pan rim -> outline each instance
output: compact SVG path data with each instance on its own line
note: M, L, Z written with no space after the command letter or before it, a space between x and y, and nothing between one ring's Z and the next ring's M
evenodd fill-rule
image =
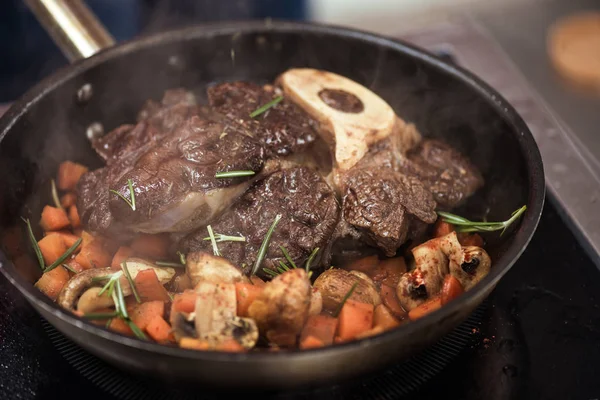
M68 324L92 334L128 347L172 357L193 359L199 362L275 362L307 359L326 355L332 357L364 347L391 341L400 336L414 334L435 320L447 318L457 312L479 292L496 285L518 259L529 243L539 223L545 199L545 181L541 154L533 136L524 121L516 111L496 90L464 68L446 63L426 51L404 41L369 32L337 25L279 20L214 22L147 35L124 42L60 69L34 86L12 105L0 119L0 143L16 122L37 102L56 87L87 70L127 53L161 44L191 40L196 38L241 33L263 33L276 32L296 34L306 32L355 39L415 58L459 80L483 97L513 130L520 147L525 163L529 185L526 213L522 217L513 242L496 262L490 273L469 292L438 310L418 320L372 337L317 349L298 350L275 352L228 353L215 351L196 351L147 342L125 336L83 320L62 309L39 291L16 272L15 266L0 251L0 271L28 300Z

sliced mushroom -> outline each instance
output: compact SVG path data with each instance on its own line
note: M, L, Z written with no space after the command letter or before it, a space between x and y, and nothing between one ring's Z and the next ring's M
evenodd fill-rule
M342 76L330 72L307 68L297 68L286 71L280 76L278 81L287 96L306 111L321 124L321 134L331 148L335 157L336 167L342 170L348 170L358 162L367 152L370 145L389 136L395 126L397 118L391 106L370 90L356 82Z
M462 247L458 241L455 231L441 237L430 240L412 249L412 253L414 257L415 268L411 271L402 275L399 281L396 292L401 305L405 310L409 311L423 303L429 298L439 293L442 287L444 277L453 268L459 267L463 263L464 257Z
M97 310L114 306L114 302L107 292L101 295L100 296L101 287L93 287L86 290L80 297L77 303L77 310L85 314L93 312Z
M450 264L450 273L460 281L465 291L469 290L471 288L484 277L489 273L491 266L491 259L485 250L479 247L473 246L462 247L464 255L464 261L460 264Z
M191 313L177 312L173 319L172 329L176 341L178 342L184 337L198 338L195 326L195 313Z
M130 258L126 260L126 265L132 279L134 279L140 271L150 269L154 270L160 283L164 285L171 281L175 275L176 272L174 268L168 267L160 267L146 260L139 258ZM125 295L130 295L130 289L128 283L127 285L123 285L123 290Z
M349 271L342 269L332 268L323 272L314 282L314 286L321 294L322 298L323 308L332 311L337 309L344 298L356 282L357 285L349 298L364 303L372 304L375 306L381 304L381 297L373 281L365 274L359 271Z
M260 331L270 342L283 347L294 346L308 316L311 300L311 287L309 278L304 269L296 268L282 274L267 282L262 292L251 304L248 311L250 318L254 319Z
M201 281L216 283L232 283L247 280L240 269L231 263L226 258L216 256L203 252L193 252L186 255L186 272L190 279L193 286L195 286Z
M323 308L323 301L322 296L318 289L314 288L312 290L310 305L309 310L309 315L316 315L320 314Z

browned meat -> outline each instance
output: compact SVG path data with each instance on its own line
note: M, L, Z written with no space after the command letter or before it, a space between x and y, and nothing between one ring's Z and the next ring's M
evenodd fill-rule
M404 173L418 178L433 195L440 209L448 210L458 206L483 185L484 181L476 167L471 164L469 160L447 144L437 140L422 140L415 148L408 152L407 156L408 162L402 162L398 163L398 169Z
M296 264L301 267L315 247L321 248L314 264L318 266L323 249L331 238L339 216L339 206L332 190L313 169L305 167L294 167L275 172L254 184L231 209L211 225L214 232L229 235L240 235L246 237L246 242L222 242L217 244L221 253L235 264L240 265L244 263L249 267L254 264L258 251L269 228L278 214L283 215L272 236L263 266L270 268L282 261L286 261L279 247L284 246ZM197 251L212 252L210 242L202 239L209 235L204 227L184 238L177 247L184 252Z
M261 171L264 163L264 149L238 126L227 125L221 117L201 109L200 114L190 118L152 145L147 145L142 152L133 151L102 168L84 175L79 184L78 208L84 228L94 232L119 231L156 233L161 232L189 232L213 219L237 199L250 185L252 178L244 177L221 179L215 178L215 174L220 171L241 170ZM124 198L131 199L128 186L128 178L132 181L135 195L136 209L132 209L129 204L108 189L117 190Z
M304 152L319 137L314 128L315 122L300 108L285 99L264 113L254 118L249 117L252 112L276 98L277 94L272 87L264 88L253 83L237 81L219 84L208 89L208 96L210 105L219 112L236 122L240 123L255 135L262 142L270 156L287 156L293 153Z

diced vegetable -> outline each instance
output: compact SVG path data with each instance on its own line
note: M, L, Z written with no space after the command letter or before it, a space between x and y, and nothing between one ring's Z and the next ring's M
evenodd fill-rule
M194 338L184 337L180 339L179 343L179 347L188 349L199 350L207 350L209 349L209 345L207 341L205 340L196 339Z
M62 289L67 282L70 278L69 274L67 270L61 266L59 266L43 274L42 275L35 285L37 288L53 300L55 300Z
M168 340L171 328L171 326L164 320L162 316L157 315L149 322L146 328L146 331L150 337L154 340L158 342L163 342Z
M149 323L156 317L164 317L165 306L164 302L160 301L150 301L135 305L134 305L129 313L131 319L141 330L145 330Z
M75 259L76 258L70 258L64 263L67 265L74 271L77 273L81 272L85 270L85 268L78 263Z
M134 336L133 332L127 323L120 318L116 317L111 320L111 321L108 328L119 333L126 334L124 335Z
M380 334L384 332L384 328L380 326L374 326L374 327L356 336L355 339L361 339L373 336Z
M426 301L417 307L411 310L408 314L409 318L413 321L441 308L441 300L439 296Z
M464 289L462 285L458 279L452 275L450 274L445 276L442 288L441 295L441 304L442 306L448 303L459 296L464 293Z
M111 268L118 270L121 269L121 264L125 261L132 256L133 256L134 252L130 247L125 246L121 246L117 251L113 257L111 264Z
M101 241L97 240L93 240L89 243L83 245L79 253L75 259L80 265L86 269L93 268L105 268L109 266L113 257L103 248Z
M186 313L190 313L194 312L195 308L196 301L197 295L193 290L187 290L183 292L175 295L173 299L170 314L170 321L172 325L176 314L176 313L181 312Z
M59 231L48 233L51 234L57 234L61 236L67 248L69 248L75 244L79 238L75 235L66 230L61 230L63 231ZM80 250L81 249L81 245L74 251L76 252Z
M461 246L470 246L483 247L484 245L484 241L482 237L478 234L476 233L468 233L462 232L458 234L457 233L457 238Z
M137 254L148 257L153 260L162 260L168 257L169 243L168 236L160 234L155 235L145 234L141 234L135 238L131 244L131 247Z
M252 303L259 295L263 290L263 286L255 285L249 283L245 283L239 282L235 284L236 290L237 315L243 317L248 317L248 309Z
M58 171L57 182L58 188L64 191L69 191L74 189L82 175L88 171L88 168L80 164L69 161L65 161L60 164Z
M382 283L380 292L382 299L383 304L398 318L402 319L406 317L406 312L400 304L396 293L396 289Z
M53 263L65 253L68 248L63 238L60 234L54 233L50 233L42 238L38 243L38 245L42 254L46 265L50 265Z
M380 261L378 266L372 270L372 271L369 275L376 284L385 284L391 287L396 287L400 279L400 276L407 271L406 263L403 257L395 257Z
M82 245L85 246L95 240L99 242L100 241L99 237L98 239L94 238L94 236L88 232L86 231L82 231L80 237L81 235L82 241Z
M324 345L332 345L338 325L338 319L328 315L311 315L308 319L303 328L301 335L301 342L309 337L313 337L319 340Z
M400 325L400 323L398 320L384 304L380 304L375 308L374 313L374 326L380 326L385 330L392 329Z
M215 345L215 350L226 352L244 352L245 348L239 343L236 340L232 339L228 339L221 343L216 346Z
M373 320L374 308L372 304L362 303L350 299L345 302L339 315L338 332L338 336L343 340L349 340L369 330L373 327Z
M46 205L43 209L41 217L40 225L44 231L57 231L66 228L70 226L70 222L66 212L62 209Z
M435 224L433 230L433 236L437 238L437 237L441 237L445 236L451 232L453 232L455 229L453 225L449 223L444 221L443 218L438 218L438 219Z
M256 286L262 287L266 285L266 282L259 277L255 275L254 275L250 277L250 282Z
M308 349L324 347L325 345L321 340L313 336L308 336L300 340L300 349Z
M76 195L73 193L65 193L60 199L61 206L65 209L69 208L76 203Z
M370 256L364 257L353 262L343 269L350 270L354 270L366 273L367 275L377 267L379 263L379 259L377 255Z
M68 215L71 225L73 228L77 228L81 226L81 223L77 208L74 204L69 209Z
M170 300L169 294L160 282L155 271L152 269L146 269L138 272L134 279L134 283L136 287L139 296L142 302L152 301L157 300L166 302Z

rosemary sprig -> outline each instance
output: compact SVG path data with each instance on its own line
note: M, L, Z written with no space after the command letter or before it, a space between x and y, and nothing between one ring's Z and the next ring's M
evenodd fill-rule
M62 264L77 248L81 243L83 238L79 238L70 248L53 263L42 271L45 273L48 272L52 270Z
M123 271L118 271L114 273L109 275L97 277L92 278L92 282L99 282L103 281L108 280L108 281L98 294L98 296L102 295L103 293L107 291L109 297L112 296L114 286L115 282L116 281L123 275Z
M41 269L43 270L45 268L45 264L41 250L35 237L32 230L31 224L29 220L21 217L22 220L26 223L28 231L28 235L37 258Z
M359 282L355 282L351 288L346 294L342 300L340 304L336 310L333 315L336 319L337 318L347 300L349 299L356 288Z
M128 325L132 331L138 338L143 340L147 340L146 336L143 332L132 320L128 318L124 318L124 320Z
M505 233L506 229L518 219L525 211L527 207L524 205L512 213L510 218L502 222L475 222L451 213L437 211L438 215L443 218L443 221L454 225L457 232L489 232L501 230L500 237Z
M117 280L115 284L116 290L113 292L116 293L116 298L118 302L119 306L118 308L123 318L129 318L125 303L124 296L122 289L121 282L120 280Z
M136 209L135 194L133 188L133 184L131 179L128 179L128 184L130 195L130 199L128 199L122 195L122 194L117 191L113 189L110 189L110 193L111 192L115 194L125 201L131 208L134 212Z
M215 178L227 178L242 177L251 176L255 175L255 172L250 170L240 170L238 171L230 171L218 172L215 174Z
M261 114L265 112L279 103L283 100L283 96L279 96L277 97L271 101L260 107L251 113L249 114L250 118L254 118Z
M182 265L186 265L186 255L183 253L179 251L177 251L177 255L179 255L180 261L180 262Z
M221 255L218 248L214 234L211 226L209 225L207 225L207 229L209 234L210 239L214 255L216 256L220 256Z
M141 300L137 291L137 289L129 271L127 265L126 261L123 261L121 266L131 288L133 294L137 303L141 303Z
M164 267L168 267L183 268L185 265L182 264L177 262L163 261L156 261L153 263L157 266Z
M245 242L246 238L243 236L232 236L216 233L215 232L214 237L217 243L220 242L230 241L233 242ZM202 239L206 241L208 240L212 240L211 239L210 237L206 237Z
M51 182L51 194L56 207L60 209L63 209L59 198L58 193L54 179L52 179Z
M62 267L73 273L77 273L77 271L76 271L71 267L67 264L64 264L63 262Z
M251 275L255 275L258 271L263 260L267 252L269 242L274 231L276 227L282 216L281 214L277 214L267 233L264 238L259 250L256 261L251 271Z
M317 246L311 253L309 257L306 262L305 269L307 273L310 273L311 265L319 250L319 249ZM310 278L310 275L309 276Z
M293 268L297 268L296 264L294 262L288 252L283 246L279 246L282 252L287 260Z

